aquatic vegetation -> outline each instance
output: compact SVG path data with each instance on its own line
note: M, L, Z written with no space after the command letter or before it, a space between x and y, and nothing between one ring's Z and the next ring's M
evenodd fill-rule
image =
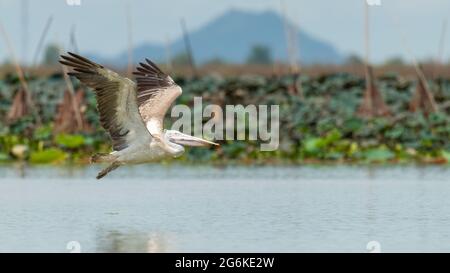
M301 76L297 82L290 76L277 77L273 76L247 76L233 77L207 76L193 79L178 77L174 78L183 88L184 92L177 102L192 107L195 96L201 96L203 100L203 108L209 104L216 104L223 107L228 104L280 105L280 144L278 150L271 152L260 152L260 141L222 141L219 150L209 150L189 149L182 159L185 163L200 161L221 164L236 163L252 164L293 163L322 161L341 162L362 162L373 163L418 161L423 162L441 163L450 162L450 79L439 78L430 83L439 109L437 113L425 114L420 111L410 112L409 106L417 84L416 80L407 79L391 73L377 79L378 88L391 112L391 116L370 118L359 117L357 113L365 87L364 79L355 75L341 73L315 77ZM29 83L34 104L40 117L40 122L31 114L9 123L4 119L12 102L13 96L19 85L17 79L11 74L0 81L0 161L27 160L33 163L49 163L71 161L87 162L90 154L96 152L108 152L111 147L104 131L100 128L94 94L80 86L77 81L72 82L76 89L85 91L82 113L93 130L74 134L55 133L53 125L56 111L64 96L65 84L61 75L56 74L48 78L30 78ZM293 84L301 84L302 95L294 94L290 91ZM22 156L18 156L18 147L26 147ZM171 118L167 116L166 123L170 124Z
M77 134L78 135L60 134L55 137L55 142L62 147L66 148L73 149L79 148L83 146L85 142L85 138L81 135Z
M46 163L54 163L61 162L65 160L67 156L63 151L57 148L50 148L45 150L32 152L30 156L30 162L33 163L39 164Z

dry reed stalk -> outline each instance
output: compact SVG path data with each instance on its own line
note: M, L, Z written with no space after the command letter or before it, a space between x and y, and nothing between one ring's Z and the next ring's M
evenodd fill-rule
M366 92L365 90L363 101L358 110L358 115L362 117L368 117L368 118L376 116L389 116L391 113L384 101L381 94L376 86L373 74L373 70L371 66L367 66L366 69Z
M37 124L41 123L40 117L37 112L32 101L28 86L22 69L16 57L15 51L13 46L6 31L1 22L0 23L0 30L10 54L15 69L18 76L21 87L16 94L12 105L9 113L7 116L12 118L10 120L8 117L8 122L11 122L21 117L27 113L34 112Z
M82 124L80 128L77 124L78 122L76 116L77 116L77 112L81 113L83 108L86 108L83 106L84 100L84 94L83 90L79 89L75 94L66 89L64 95L62 102L58 106L57 113L55 118L54 133L74 133L82 131L84 132L92 130L91 128L85 119L83 117L81 122ZM75 111L73 107L74 104L81 107L78 108L79 111Z
M434 99L434 97L428 87L427 82L422 79L423 78L418 77L418 82L415 93L413 96L412 100L410 101L410 105L409 107L410 111L414 112L420 109L427 115L431 113L434 113L438 111L438 108L436 103Z

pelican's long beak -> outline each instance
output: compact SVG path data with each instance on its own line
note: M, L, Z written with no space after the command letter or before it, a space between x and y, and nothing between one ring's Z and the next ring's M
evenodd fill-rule
M213 142L200 138L180 133L180 135L170 137L172 141L178 144L186 146L200 147L212 145L219 146L221 146L217 143Z

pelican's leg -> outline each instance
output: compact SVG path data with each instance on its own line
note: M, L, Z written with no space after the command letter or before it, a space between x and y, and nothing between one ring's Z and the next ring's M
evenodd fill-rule
M99 172L96 178L99 179L103 178L105 176L110 172L118 168L121 164L117 162L114 162L111 164L106 168Z

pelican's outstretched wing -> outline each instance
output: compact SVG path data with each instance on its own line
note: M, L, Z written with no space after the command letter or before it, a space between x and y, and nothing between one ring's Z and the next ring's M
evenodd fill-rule
M173 81L171 77L162 72L154 63L147 59L146 58L146 63L142 63L137 67L137 71L133 73L136 77L137 83L137 102L140 114L145 123L148 130L152 136L157 137L161 135L163 131L163 123L164 117L169 108L176 98L181 95L182 89Z
M146 138L150 139L150 134L146 129L138 110L136 98L136 86L133 82L102 66L76 54L68 52L68 55L62 55L60 63L74 69L68 74L77 78L84 84L94 89L97 97L97 106L100 116L100 121L102 126L109 134L112 140L113 148L116 152L126 148L134 141L139 138Z

